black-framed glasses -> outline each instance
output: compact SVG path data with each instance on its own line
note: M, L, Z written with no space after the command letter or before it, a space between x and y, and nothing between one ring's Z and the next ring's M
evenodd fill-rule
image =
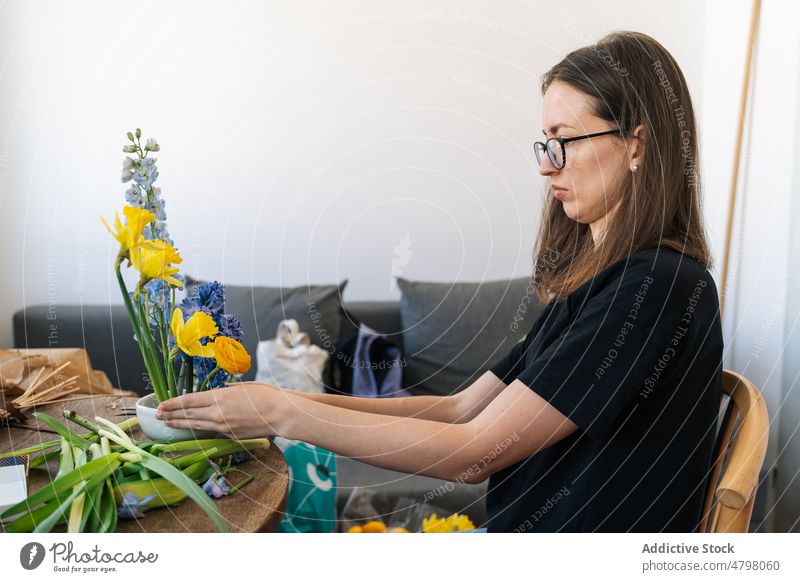
M551 163L555 169L559 170L563 169L566 163L566 154L565 145L571 142L622 132L620 128L610 130L576 137L564 138L551 137L544 142L534 142L534 148L538 164L541 165L544 158L545 150Z

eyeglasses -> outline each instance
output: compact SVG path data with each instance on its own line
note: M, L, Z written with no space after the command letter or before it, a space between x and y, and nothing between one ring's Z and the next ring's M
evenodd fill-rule
M545 150L549 159L554 168L558 170L563 169L566 163L566 155L565 146L567 143L621 132L622 130L618 128L607 131L595 133L577 137L563 138L552 137L543 142L534 142L534 149L538 163L541 165L544 158Z

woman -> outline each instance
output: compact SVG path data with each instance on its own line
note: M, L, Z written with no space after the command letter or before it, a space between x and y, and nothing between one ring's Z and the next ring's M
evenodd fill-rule
M598 44L574 51L543 76L543 138L535 147L541 174L549 178L548 197L535 254L534 285L547 305L526 338L468 388L454 395L375 399L297 393L257 383L244 383L220 390L183 396L162 403L158 413L173 426L215 430L240 438L272 434L305 441L381 467L469 483L488 481L488 531L694 531L700 519L720 400L722 341L716 288L708 270L711 257L701 222L696 121L685 79L671 55L658 42L643 34L623 32L606 36Z

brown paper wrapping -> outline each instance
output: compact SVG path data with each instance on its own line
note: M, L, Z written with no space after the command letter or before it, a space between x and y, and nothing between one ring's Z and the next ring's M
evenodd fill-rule
M103 371L93 369L87 352L81 348L60 348L52 349L45 348L41 349L10 349L0 350L0 389L4 392L3 396L10 399L20 395L36 380L38 374L40 378L69 361L69 365L42 384L43 388L52 386L62 380L77 375L78 377L73 383L80 388L70 396L77 394L136 396L135 392L116 389ZM45 369L39 374L41 367Z

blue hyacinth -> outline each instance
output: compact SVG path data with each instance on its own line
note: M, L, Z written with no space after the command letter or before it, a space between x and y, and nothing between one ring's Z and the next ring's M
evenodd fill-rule
M216 280L195 286L191 293L181 302L180 307L186 320L196 312L201 311L211 316L217 326L220 335L240 341L242 337L241 323L236 317L225 313L225 293L224 286ZM195 373L198 383L202 384L207 376L216 367L215 360L207 358L194 358ZM209 382L209 387L214 388L224 386L227 380L227 374L218 371ZM207 343L209 339L202 342Z

